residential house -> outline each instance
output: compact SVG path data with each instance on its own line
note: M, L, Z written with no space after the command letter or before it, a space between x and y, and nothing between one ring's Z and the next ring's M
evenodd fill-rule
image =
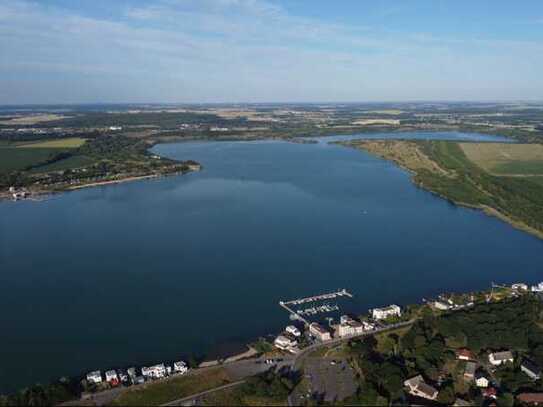
M408 388L408 392L412 395L430 400L435 400L438 395L438 390L426 383L421 375L419 375L405 381L404 386Z
M489 353L489 361L492 365L497 366L507 362L511 362L511 363L515 360L511 351L505 351L501 352Z
M113 386L117 386L119 383L119 379L117 374L115 370L110 370L105 372L105 376L106 382L110 383Z
M472 380L474 380L475 376L476 368L476 364L477 363L470 361L466 363L464 374L464 378L471 381Z
M523 283L514 283L516 284L512 284L511 287L514 290L519 290L528 291L528 285L527 285Z
M117 374L121 383L126 384L129 382L129 377L127 373L124 369L118 369L117 372Z
M543 405L543 393L522 393L518 395L517 396L517 400L518 400L522 403L530 405Z
M487 388L489 385L489 381L484 372L480 371L477 371L475 375L475 382L477 386L478 387L483 388Z
M528 375L531 379L535 380L539 380L541 377L541 369L538 365L531 361L527 359L525 359L521 364L521 371Z
M182 374L186 373L188 371L188 367L186 363L183 361L176 361L178 362L174 362L173 369L175 373Z
M309 332L319 340L324 342L325 341L331 340L331 333L319 324L314 322L309 325Z
M90 383L98 384L102 382L102 378L101 373L100 371L95 371L88 373L86 377L87 382Z
M536 285L531 286L531 291L534 292L543 292L543 282L541 282Z
M473 354L470 350L463 348L462 349L458 349L456 352L456 356L458 360L463 360L467 361L471 360L475 360L475 358Z
M285 328L285 330L286 332L294 336L295 337L300 337L301 335L301 333L299 329L292 325L290 325Z
M376 320L380 320L385 319L391 316L401 316L401 308L397 305L393 304L389 306L381 308L376 308L372 310L372 317Z

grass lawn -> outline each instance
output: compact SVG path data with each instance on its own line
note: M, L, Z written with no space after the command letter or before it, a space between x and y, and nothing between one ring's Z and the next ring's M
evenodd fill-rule
M194 374L173 378L169 380L149 383L129 390L120 395L112 404L116 406L150 406L163 404L177 399L182 398L224 385L232 381L224 368L218 367Z
M17 144L17 147L22 148L77 148L82 146L86 141L86 140L82 138L75 137L73 138L68 138L51 140L47 140L35 142Z

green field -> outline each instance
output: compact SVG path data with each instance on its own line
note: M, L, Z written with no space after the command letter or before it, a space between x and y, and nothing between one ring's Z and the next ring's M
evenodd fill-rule
M19 171L32 166L38 165L45 162L64 150L65 149L53 148L32 148L6 147L0 146L0 173L5 173L13 171Z
M41 173L55 171L60 171L84 167L97 161L87 156L81 155L75 155L49 164L41 165L31 170L31 172L36 173Z
M514 161L503 163L498 164L493 167L493 172L498 175L506 174L511 175L523 175L527 174L534 175L543 175L543 161L535 161Z
M20 148L64 148L68 149L77 148L81 147L86 141L85 139L76 137L71 138L67 138L51 140L46 140L37 142L25 143L18 143L16 146Z

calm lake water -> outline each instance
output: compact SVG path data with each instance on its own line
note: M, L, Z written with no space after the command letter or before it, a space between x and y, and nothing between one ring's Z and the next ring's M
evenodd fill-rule
M156 146L155 152L174 158L198 160L205 168L199 173L90 189L61 195L44 202L0 203L0 392L6 392L31 383L105 368L149 363L213 351L223 344L242 343L257 336L279 331L290 320L277 301L344 288L355 294L353 305L359 311L393 302L404 304L445 291L487 288L491 282L542 281L543 242L477 211L456 207L412 185L406 172L389 163L356 150L321 142L317 144L296 144L284 142L194 142ZM411 133L412 138L491 139L483 136L453 133Z

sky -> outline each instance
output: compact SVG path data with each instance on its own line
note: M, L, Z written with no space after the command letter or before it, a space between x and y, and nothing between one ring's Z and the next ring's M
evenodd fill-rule
M340 0L114 0L0 0L0 104L110 103L372 102L379 101L453 100L457 101L520 100L543 100L543 0L477 0Z

